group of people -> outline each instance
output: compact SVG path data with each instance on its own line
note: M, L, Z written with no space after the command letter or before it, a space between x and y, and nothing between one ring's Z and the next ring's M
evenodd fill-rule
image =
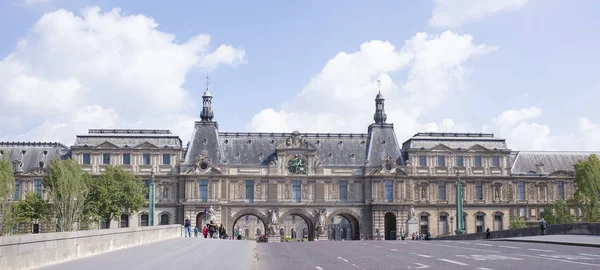
M424 235L418 232L414 232L412 235L412 240L431 240L431 235L429 231Z
M210 220L210 222L205 225L202 229L202 235L206 238L212 238L227 239L229 238L226 232L226 230L223 224L217 225L214 220ZM186 217L184 224L185 232L185 237L191 237L191 221L189 217ZM198 239L198 235L200 232L198 226L194 227L194 237Z

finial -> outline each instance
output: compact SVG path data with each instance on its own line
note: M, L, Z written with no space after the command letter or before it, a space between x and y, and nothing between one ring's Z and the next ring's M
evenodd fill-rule
M206 89L208 89L209 88L210 78L207 72L206 79Z
M381 81L378 77L377 82L378 86L378 90L379 94L380 92L381 88L380 90L381 86Z

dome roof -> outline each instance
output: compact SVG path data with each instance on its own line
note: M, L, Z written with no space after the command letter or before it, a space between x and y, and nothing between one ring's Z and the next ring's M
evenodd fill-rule
M383 94L382 96L381 92L379 92L376 97L376 99L384 99Z
M203 95L204 96L212 97L210 96L212 96L209 90L210 89L206 89L206 90Z

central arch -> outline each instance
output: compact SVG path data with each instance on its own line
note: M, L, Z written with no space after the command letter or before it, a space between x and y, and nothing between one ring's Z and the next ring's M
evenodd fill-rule
M351 233L351 240L360 240L360 232L359 219L359 215L357 214L353 211L349 209L340 209L332 212L326 217L328 221L338 215L346 219L350 223Z
M264 214L257 210L252 208L245 208L247 209L242 209L239 211L232 217L230 225L230 230L227 232L233 237L235 229L235 225L236 223L241 217L251 215L251 216L255 216L257 218L263 223L265 235L268 231L267 229L268 219Z
M392 232L397 235L396 230L397 229L396 216L395 214L391 212L387 212L384 217L384 234L385 232L384 239L387 240L397 240L396 238L397 236L392 235Z
M308 211L300 209L291 209L282 214L279 220L284 220L288 217L293 216L298 216L303 219L306 223L308 227L308 241L314 241L315 235L315 229L313 219L315 218Z

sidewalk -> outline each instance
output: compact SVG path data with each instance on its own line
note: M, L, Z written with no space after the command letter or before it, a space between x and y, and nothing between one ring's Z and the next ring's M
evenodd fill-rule
M536 236L524 237L506 238L494 239L491 241L502 241L525 242L544 243L564 245L596 247L600 248L600 236L592 235L547 235L543 236Z

